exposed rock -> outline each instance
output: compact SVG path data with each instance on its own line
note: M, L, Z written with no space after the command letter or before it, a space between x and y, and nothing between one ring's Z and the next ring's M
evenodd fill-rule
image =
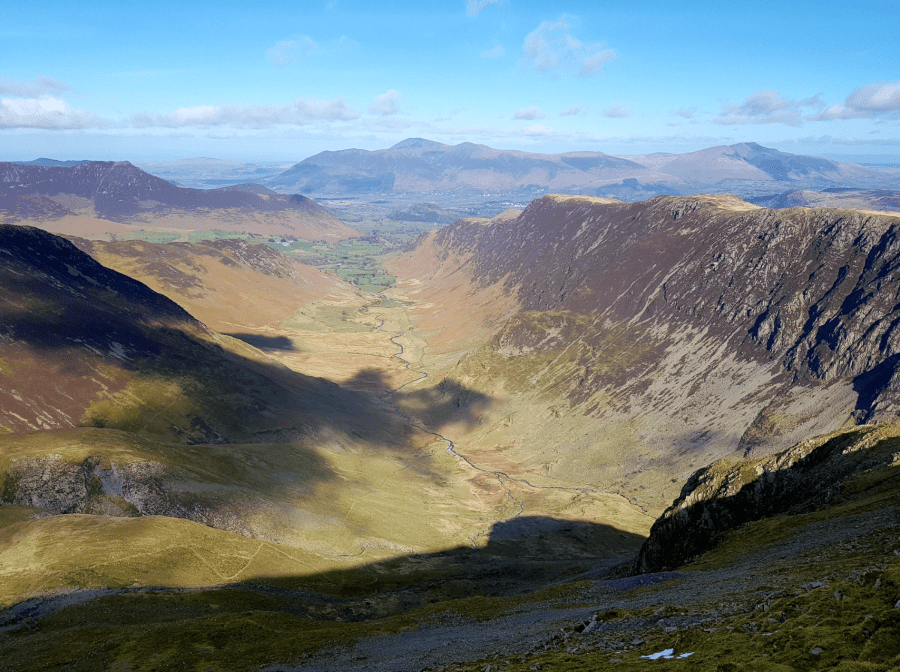
M716 545L718 535L748 522L788 512L795 513L810 511L834 499L852 477L880 468L891 468L896 459L894 442L885 436L886 427L864 426L805 441L790 449L769 457L744 462L732 467L722 461L696 471L684 486L680 495L655 523L634 564L634 571L638 573L654 572L678 566ZM822 581L807 584L810 590L824 586Z

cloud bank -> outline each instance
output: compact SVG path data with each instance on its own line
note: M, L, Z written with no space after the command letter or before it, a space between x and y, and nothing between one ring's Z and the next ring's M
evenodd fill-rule
M155 127L167 128L228 126L244 129L263 129L281 125L307 125L320 121L345 121L359 118L359 114L348 105L342 97L337 97L330 100L315 100L299 98L291 104L271 105L243 105L233 104L184 108L178 108L174 112L163 114L134 114L131 120L133 126L142 128Z
M384 116L397 115L400 111L398 105L403 98L402 94L395 90L390 90L385 93L377 96L373 99L369 106L369 111L374 114Z
M797 100L783 98L780 93L771 89L764 89L751 94L741 105L723 105L720 115L712 121L717 124L728 125L782 124L795 127L803 125L805 119L803 110L811 108L820 109L825 106L819 95L807 99Z
M40 76L31 81L25 81L8 78L0 78L0 95L5 95L28 98L36 98L40 96L58 94L70 90L67 85L52 78L44 76Z
M546 118L548 116L544 111L537 107L531 107L527 108L523 108L516 111L512 118L515 120L534 120Z
M617 103L609 107L608 107L603 110L603 116L610 118L626 118L630 117L632 113L630 107L625 103Z
M109 122L90 112L70 106L67 102L59 98L50 96L43 96L39 98L0 98L0 128L24 128L54 130L77 130L91 128L102 128L110 126Z

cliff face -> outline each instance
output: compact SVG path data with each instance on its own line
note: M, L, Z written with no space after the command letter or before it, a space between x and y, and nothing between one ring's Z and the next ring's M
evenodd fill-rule
M835 431L847 422L869 422L894 417L900 409L900 332L899 217L847 210L819 209L767 210L727 196L659 197L638 204L582 197L548 196L532 202L518 218L481 223L458 222L422 242L433 247L433 267L464 258L472 293L494 288L514 297L518 308L481 351L471 352L453 373L477 387L489 387L488 377L505 378L504 389L558 400L532 412L544 416L540 428L520 427L519 435L536 435L530 450L550 441L567 458L554 457L550 472L569 461L586 482L609 487L655 506L672 500L675 486L699 467L731 454L758 456L781 451L808 437ZM564 436L551 435L557 417L589 418ZM428 271L414 278L430 292ZM524 463L532 459L523 448L517 456ZM657 488L668 476L675 479L661 491Z
M897 491L900 456L896 422L882 427L866 426L804 441L788 450L766 458L748 461L732 466L720 461L695 472L683 487L680 495L655 523L633 566L634 573L654 572L679 566L715 546L721 534L750 522L782 514L806 513L841 501L850 500L862 493L871 496L874 491L890 488Z

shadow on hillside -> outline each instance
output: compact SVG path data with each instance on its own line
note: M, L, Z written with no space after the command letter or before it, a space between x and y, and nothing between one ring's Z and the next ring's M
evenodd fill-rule
M632 558L645 538L609 525L584 521L565 520L542 516L524 516L495 523L487 533L488 543L480 547L458 547L432 553L416 554L376 562L349 569L339 569L312 575L270 579L253 577L234 586L258 590L259 585L269 585L290 590L314 591L343 598L343 614L335 614L332 608L316 613L316 607L306 606L314 618L361 620L403 612L430 603L467 597L517 595L581 578L602 576L615 565ZM390 599L373 599L384 593L390 593ZM297 595L302 605L305 598Z
M343 386L349 389L361 389L380 393L404 414L431 428L438 429L453 423L463 423L470 429L479 423L484 412L489 409L493 402L491 397L468 387L452 379L446 378L436 385L429 385L429 379L415 380L392 392L390 382L381 369L367 368L359 371L350 379L344 382Z
M270 336L248 333L226 333L225 335L242 341L252 346L262 350L267 350L298 351L291 339L285 336Z
M753 478L732 495L702 498L671 516L663 516L654 523L650 536L641 549L633 569L634 573L649 573L678 567L698 555L715 547L723 534L750 522L785 514L792 515L812 512L829 505L847 502L877 493L879 489L896 494L900 486L900 468L895 463L900 437L885 438L868 447L862 443L874 427L860 427L835 436L787 466L777 467L775 458L783 465L792 449L767 460L759 459L716 474L717 464L699 470L688 480L675 504L681 503L696 491L720 492L734 479L740 481L752 473Z
M494 524L489 533L487 544L478 548L457 547L431 553L408 555L347 568L293 576L255 576L233 584L207 588L165 589L155 595L163 595L190 590L192 612L181 616L190 619L245 612L251 604L262 613L286 613L319 620L357 622L405 613L423 606L467 598L517 596L580 579L604 577L613 566L632 557L644 538L604 524L539 517L527 517ZM160 603L147 588L129 588L116 592L140 594L137 600L117 600L117 617L148 625L156 621L170 622L179 617L171 613L171 602L164 599ZM40 612L47 613L67 605L65 596L33 599L21 604L40 604ZM0 614L0 622L8 626L25 617L34 614L37 609L16 607ZM474 616L483 616L484 602L477 600L469 604ZM261 595L266 595L265 608L258 604Z
M25 227L1 227L0 234L0 338L21 358L4 382L36 399L49 387L65 399L68 416L54 419L60 427L77 425L124 431L168 445L217 446L208 453L241 452L237 444L290 444L313 450L386 453L427 479L434 478L429 457L415 447L422 444L422 435L379 401L377 395L342 387L328 380L304 375L240 347L224 349L204 327L173 301L129 277L104 267L60 237ZM461 419L471 423L490 399L455 383L443 383L436 388L406 393L402 401L413 409L416 422L427 421L432 427ZM335 476L327 465L310 465L302 487L310 487ZM296 484L272 482L258 486L263 496L289 491ZM373 378L387 388L383 373L363 370L356 379ZM263 337L267 345L285 346L283 339ZM49 415L41 421L52 427Z

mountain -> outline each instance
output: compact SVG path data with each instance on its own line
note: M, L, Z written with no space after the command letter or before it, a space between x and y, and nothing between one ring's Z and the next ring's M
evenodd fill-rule
M729 146L720 146L681 155L657 156L645 161L663 173L674 176L687 182L702 183L715 183L725 180L775 181L779 182L814 181L838 182L855 179L862 179L873 174L872 170L856 164L840 163L828 159L791 154L762 146L756 143L740 143Z
M313 240L337 240L354 236L355 232L314 201L298 194L286 195L266 193L263 187L204 190L179 187L147 173L126 162L83 162L71 167L40 166L0 163L0 213L8 223L17 222L39 223L55 231L78 234L89 228L109 230L126 230L128 226L216 229L296 236Z
M767 210L726 195L659 198L637 203L571 196L548 196L535 200L515 219L457 223L423 237L414 249L389 262L389 270L400 278L396 296L412 301L415 329L430 334L426 359L433 388L457 386L470 392L457 396L458 407L475 419L456 425L459 437L480 453L500 444L503 452L488 459L494 467L536 485L602 487L621 494L651 510L661 511L695 469L718 459L772 454L812 435L833 431L848 423L889 419L900 413L900 337L894 268L900 263L899 217L865 212L822 209ZM464 411L478 397L492 400Z
M647 659L689 658L657 664L701 670L894 669L900 657L900 593L897 356L898 217L852 210L759 208L731 196L659 197L643 203L554 195L491 219L466 219L427 235L392 263L401 285L363 305L327 300L303 305L301 331L288 332L275 304L258 333L307 351L297 357L318 358L315 337L335 344L331 368L351 371L356 392L277 366L259 350L212 331L167 298L89 258L65 240L28 227L0 226L0 416L10 431L0 437L0 658L11 669L389 669L646 669ZM234 299L228 320L253 311L264 291L299 291L304 281L283 255L243 241L168 246L75 242L209 312ZM390 366L404 378L386 385Z
M845 186L852 182L881 187L896 182L896 176L867 167L820 158L792 154L750 143L720 146L685 154L658 154L615 157L599 152L571 152L560 154L543 154L494 149L486 146L467 143L452 146L413 137L387 149L372 151L353 149L323 152L300 162L266 183L275 189L325 195L444 192L460 194L532 194L551 191L639 200L656 195L738 190L741 194L754 195L767 184L795 185Z
M0 225L0 337L2 341L0 411L5 432L91 426L133 431L138 428L148 437L183 443L251 441L260 433L289 428L310 420L321 399L332 403L336 387L318 379L290 375L276 366L271 366L253 349L212 332L173 301L129 277L105 267L63 239L30 226Z
M301 162L266 183L281 191L292 190L321 194L448 191L479 192L504 192L530 188L541 189L591 185L603 176L646 171L636 163L597 152L578 152L550 155L496 149L467 142L452 146L422 139L407 139L388 149L372 151L354 149L322 152Z
M278 301L235 326L241 340L214 332L168 298L133 279L104 266L62 238L32 227L0 224L0 529L8 506L23 507L39 515L82 514L123 517L166 516L197 522L236 534L309 550L315 557L296 555L328 567L331 555L342 557L368 549L368 558L396 554L397 549L432 548L447 540L447 530L437 529L434 498L415 494L434 478L427 445L432 442L374 397L283 366L247 342L267 348L292 348L289 338L272 336L272 323L254 323L259 319L281 322ZM209 291L205 279L234 280L226 271L240 265L247 278L227 296L210 300L207 310L215 315L215 301L238 300L243 311L254 314L254 301L265 288L294 293L305 281L286 260L244 243L217 248L140 251L144 271L177 280L179 266L190 260L208 267L190 288L199 294ZM6 586L27 568L0 563ZM85 532L91 543L112 543L101 528ZM354 503L362 496L385 515L376 517ZM65 550L50 538L42 555L55 556ZM388 511L416 525L415 534L403 529ZM6 535L0 536L0 554L8 549ZM390 503L399 490L406 493L400 502ZM261 284L254 294L246 285Z
M731 196L659 197L640 203L553 194L491 219L466 219L426 235L389 263L401 279L396 289L366 297L304 270L278 251L243 240L180 244L74 242L26 226L0 225L0 485L0 661L18 670L152 668L405 670L438 669L646 669L646 658L689 657L691 669L892 669L900 658L898 529L900 525L897 269L900 265L899 217L836 209L766 210ZM242 331L229 338L197 320L193 312ZM167 294L100 264L98 260L144 279ZM343 385L307 375L313 365Z

